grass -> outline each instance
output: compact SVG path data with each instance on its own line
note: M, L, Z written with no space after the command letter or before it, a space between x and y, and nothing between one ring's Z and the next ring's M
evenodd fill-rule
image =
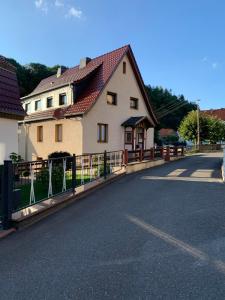
M30 195L31 185L30 183L19 186L16 187L21 190L21 197L19 205L20 206L16 209L18 210L30 205ZM35 202L40 202L40 201L48 198L48 185L44 185L39 182L34 182L34 184ZM62 185L56 186L53 185L52 190L53 188L53 195L56 195L62 192ZM66 186L67 190L71 189L72 187L72 180L71 176L67 176L66 181ZM81 185L81 175L77 175L76 185L79 186ZM88 175L84 175L84 184L88 182L90 182L90 176Z

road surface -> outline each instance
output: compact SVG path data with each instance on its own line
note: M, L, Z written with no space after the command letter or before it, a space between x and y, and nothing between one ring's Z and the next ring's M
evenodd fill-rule
M221 183L220 174L221 154L210 155L198 155L148 170L127 176L95 192L82 201L70 206L30 227L20 231L0 241L0 299L30 299L132 299L225 299L225 185Z

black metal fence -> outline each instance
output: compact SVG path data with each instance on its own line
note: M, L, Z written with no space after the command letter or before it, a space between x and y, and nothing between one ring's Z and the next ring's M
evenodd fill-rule
M10 191L2 186L3 190L0 213L0 217L7 227L9 222L7 213L8 209L12 213L31 206L60 194L62 194L69 191L75 193L76 188L103 177L105 178L111 174L118 172L122 169L123 163L123 151L118 151L87 154L76 156L76 155L59 158L53 158L46 160L23 162L14 164L10 161L6 161L3 170L3 180L9 182ZM9 206L6 205L6 197L8 201L12 200ZM11 168L6 173L9 164ZM10 176L12 181L10 184Z

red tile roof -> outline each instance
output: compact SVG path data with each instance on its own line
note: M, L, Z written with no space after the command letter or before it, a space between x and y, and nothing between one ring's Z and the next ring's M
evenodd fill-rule
M224 121L225 121L225 108L220 108L222 109L214 109L208 110L204 110L203 113L205 113L210 116L216 117Z
M130 46L128 45L95 58L90 61L85 68L81 69L77 66L66 70L58 79L55 75L42 80L35 90L29 95L23 98L26 98L35 94L57 87L68 84L76 84L87 78L91 78L86 86L80 94L76 98L75 103L66 108L62 108L60 114L57 108L57 115L67 117L73 115L82 114L89 111L98 98L124 56L127 54L139 85L147 107L152 120L153 126L158 122L149 103L148 96L147 96L142 78ZM26 117L27 121L38 119L44 118L49 114L49 118L55 116L52 111L50 114L46 111L39 113L33 113Z
M174 129L168 128L163 128L159 130L159 133L160 137L164 138L162 137L167 137L173 135L177 135L176 131Z
M19 90L15 69L4 57L0 55L0 113L6 117L11 117L19 119L23 119L25 113L23 109L20 101Z

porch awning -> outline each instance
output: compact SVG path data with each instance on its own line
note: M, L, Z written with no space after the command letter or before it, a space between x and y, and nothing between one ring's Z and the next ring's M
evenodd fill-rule
M152 125L149 119L147 118L149 117L144 116L140 116L138 117L131 117L121 124L121 126L126 127L130 127L134 128L138 126L139 124L144 123L145 127L145 128L149 128L153 126Z

